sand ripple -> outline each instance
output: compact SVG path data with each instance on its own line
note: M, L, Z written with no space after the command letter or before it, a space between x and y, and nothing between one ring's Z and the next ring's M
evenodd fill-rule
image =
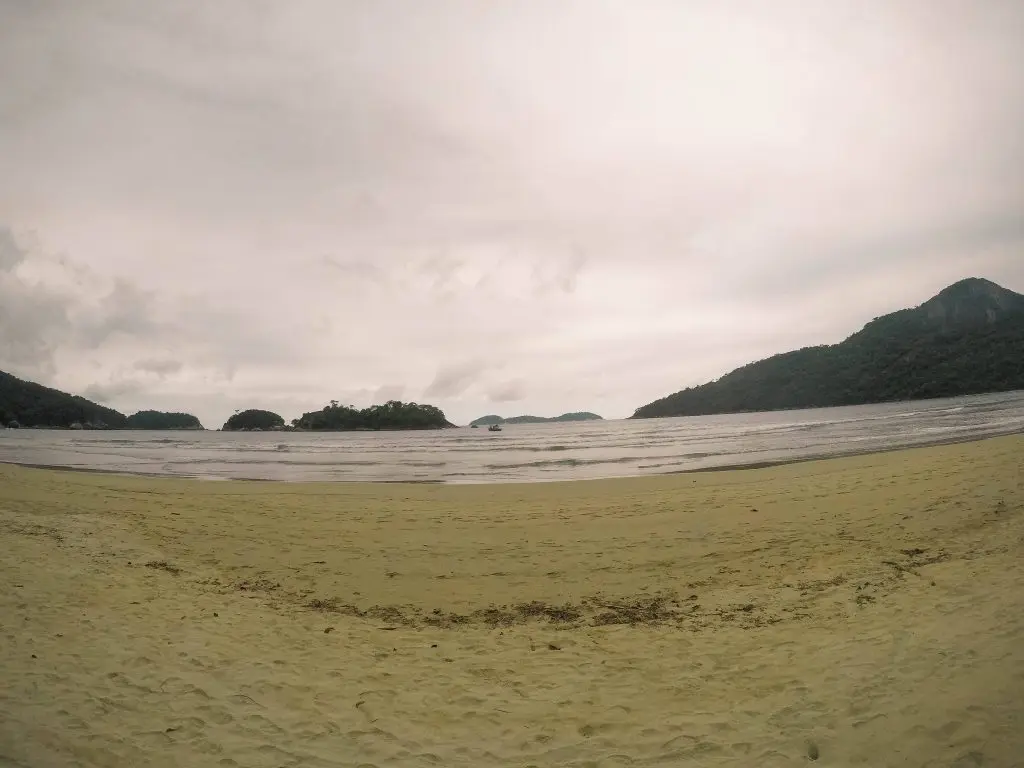
M531 487L300 487L190 483L0 468L0 536L3 542L0 643L0 766L660 766L795 766L813 761L828 766L1014 766L1024 752L1024 487L1020 464L1024 438L1014 438L729 474Z

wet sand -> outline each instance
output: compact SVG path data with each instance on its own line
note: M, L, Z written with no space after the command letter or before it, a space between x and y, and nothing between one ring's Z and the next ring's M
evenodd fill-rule
M466 485L211 483L0 466L0 534L3 538L0 650L0 766L218 766L657 765L828 766L1019 766L1024 745L1024 435L974 442L757 469L570 483Z

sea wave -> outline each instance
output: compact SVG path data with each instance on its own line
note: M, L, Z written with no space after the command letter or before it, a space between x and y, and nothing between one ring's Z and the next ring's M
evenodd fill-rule
M520 482L660 473L715 466L752 464L967 439L1024 431L1024 392L934 401L724 416L595 422L534 429L528 426L510 428L497 436L455 430L401 433L236 433L202 432L179 434L104 432L75 433L49 430L3 430L0 434L0 461L110 471L202 477L311 481Z
M586 459L574 458L543 460L531 462L497 464L492 462L483 466L490 470L501 470L555 467L574 467L607 464L627 464L642 461L644 457L640 456L622 456L617 457Z

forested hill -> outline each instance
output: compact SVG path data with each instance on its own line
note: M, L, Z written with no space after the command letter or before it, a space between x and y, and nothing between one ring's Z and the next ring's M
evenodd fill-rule
M920 306L879 317L841 343L791 351L743 366L712 382L677 392L637 409L632 419L848 405L1024 389L1024 295L1009 291L986 279L970 278L950 286Z
M335 400L321 410L305 413L292 423L298 429L329 431L425 430L450 428L454 426L447 419L443 411L429 404L406 403L392 400L385 403L362 409L341 405Z
M76 425L103 428L126 428L128 418L123 414L80 397L71 395L36 383L22 380L10 374L0 371L0 424L9 425L13 424L28 427L69 427Z
M132 429L155 430L204 430L203 426L197 417L191 414L178 412L165 412L150 410L144 410L133 414L127 418L127 426Z
M276 413L260 409L249 409L235 413L223 424L222 431L249 431L254 430L258 431L284 429L285 425L283 417Z

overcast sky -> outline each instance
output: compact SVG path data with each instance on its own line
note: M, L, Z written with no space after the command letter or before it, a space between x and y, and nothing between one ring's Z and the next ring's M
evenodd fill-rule
M723 374L737 365L790 348L838 341L879 314L920 303L959 278L978 275L1024 293L1024 2L700 0L277 1L0 0L0 369L102 401L127 413L143 407L190 411L215 428L236 408L269 407L289 419L334 399L359 406L394 398L434 403L459 423L486 413L551 415L575 409L621 418L652 399Z

